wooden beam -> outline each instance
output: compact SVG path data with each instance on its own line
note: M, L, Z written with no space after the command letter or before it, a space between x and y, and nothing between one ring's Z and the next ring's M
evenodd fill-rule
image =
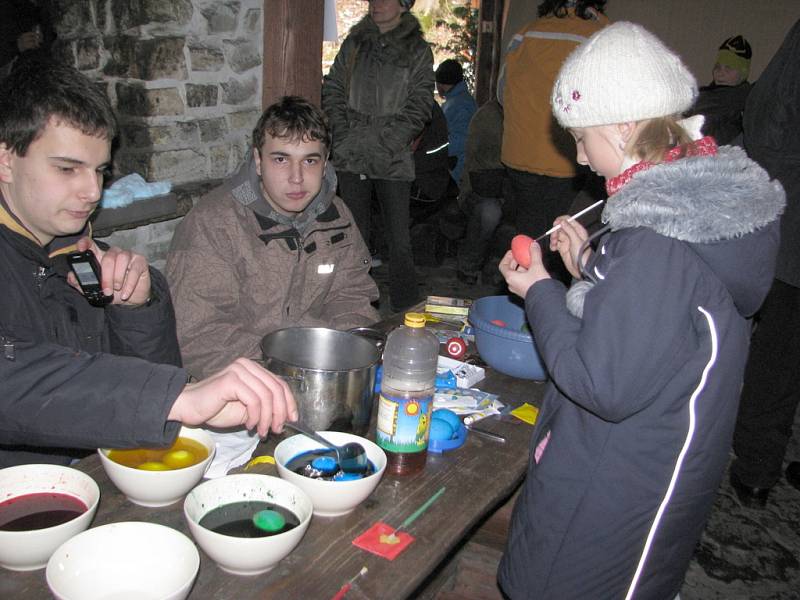
M267 107L283 95L300 95L319 105L321 100L321 83L322 77L321 66L324 5L324 0L263 0L263 70L262 107Z
M481 0L479 13L478 28L478 38L476 64L475 98L479 106L496 96L497 80L500 66L501 54L503 11L504 0Z

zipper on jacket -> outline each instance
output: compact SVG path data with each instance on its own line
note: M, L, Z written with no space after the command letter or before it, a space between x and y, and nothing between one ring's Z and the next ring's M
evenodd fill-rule
M36 286L40 289L44 280L48 277L49 273L48 272L49 268L40 265L34 273L34 279Z
M10 361L14 361L16 357L15 354L15 346L11 339L4 336L0 336L0 343L2 343L3 351L4 358Z

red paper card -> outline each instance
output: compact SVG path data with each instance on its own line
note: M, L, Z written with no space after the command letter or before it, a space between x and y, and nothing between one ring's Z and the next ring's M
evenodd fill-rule
M409 545L415 540L410 534L403 532L399 532L394 535L400 540L396 543L388 543L384 540L396 529L382 522L377 522L363 533L354 539L352 543L358 547L389 560L393 560ZM383 542L381 539L382 535L384 538Z

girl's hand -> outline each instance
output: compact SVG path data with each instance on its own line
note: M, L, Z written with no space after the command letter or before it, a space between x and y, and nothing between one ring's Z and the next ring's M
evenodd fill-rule
M586 230L581 224L576 221L570 221L568 216L560 216L555 220L554 224L561 225L560 229L551 234L550 239L550 249L553 251L558 251L566 268L573 277L580 280L582 277L579 266L578 257L578 253L584 241L589 238ZM589 259L591 255L591 249L587 246L580 262L585 264Z
M499 264L499 269L504 278L511 292L524 299L529 288L535 283L541 280L550 278L550 277L542 262L541 248L537 242L533 242L530 247L531 266L526 270L513 258L513 254L510 250L506 253Z

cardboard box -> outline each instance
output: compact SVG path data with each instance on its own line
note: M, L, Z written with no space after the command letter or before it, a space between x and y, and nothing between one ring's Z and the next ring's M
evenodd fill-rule
M446 314L463 316L467 315L472 304L472 299L466 299L438 296L428 296L426 302L424 311L435 314Z

